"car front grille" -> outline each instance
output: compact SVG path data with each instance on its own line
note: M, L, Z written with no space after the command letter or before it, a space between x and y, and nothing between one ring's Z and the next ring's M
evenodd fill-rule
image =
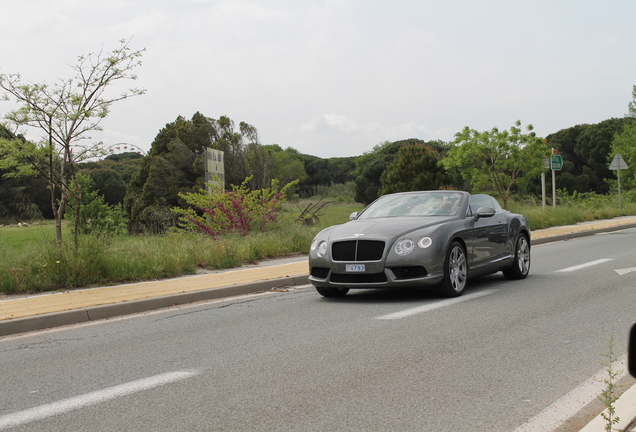
M342 274L332 273L330 278L331 282L336 283L359 284L364 284L383 283L387 282L387 279L385 273L371 273L373 274L366 273L346 274Z
M361 240L352 240L350 241L335 242L332 246L332 256L334 261L346 261L350 262L373 261L378 261L382 259L385 244L383 241Z

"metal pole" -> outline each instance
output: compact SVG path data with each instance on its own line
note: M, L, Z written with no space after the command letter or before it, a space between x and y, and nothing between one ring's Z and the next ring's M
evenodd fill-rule
M209 185L207 184L210 182L209 173L209 161L208 148L204 146L204 178L205 188L206 192L211 193L212 191Z
M546 189L545 170L541 175L542 196L542 207L545 212L546 209Z
M618 199L619 209L622 209L621 195L620 180L620 162L619 164L619 169L617 170L618 186Z
M553 204L553 208L556 208L556 190L555 171L557 170L552 170L552 194Z

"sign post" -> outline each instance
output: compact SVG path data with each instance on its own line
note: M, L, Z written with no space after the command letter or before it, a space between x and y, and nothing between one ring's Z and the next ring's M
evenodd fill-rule
M550 158L545 158L544 161L544 171L542 171L541 176L542 198L542 208L545 212L546 208L546 188L545 173L545 169L550 169L551 167L551 162Z
M622 209L621 195L620 180L620 170L625 169L629 169L626 163L620 154L621 153L616 153L611 163L610 164L609 168L617 171L618 187L618 201L619 209Z
M553 204L553 208L556 208L556 181L555 170L561 170L563 163L561 155L558 154L558 150L552 147L552 156L550 161L552 173L552 188Z

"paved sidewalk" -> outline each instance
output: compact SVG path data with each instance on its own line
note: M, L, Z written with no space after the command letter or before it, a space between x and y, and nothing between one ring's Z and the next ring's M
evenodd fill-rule
M137 313L189 303L265 291L275 288L308 283L308 265L306 257L299 257L294 259L277 260L256 266L248 266L209 274L195 275L171 279L151 281L106 287L42 294L0 301L0 337L13 334L26 332Z

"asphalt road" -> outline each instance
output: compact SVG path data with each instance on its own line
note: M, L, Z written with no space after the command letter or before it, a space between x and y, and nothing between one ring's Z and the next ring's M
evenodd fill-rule
M33 431L117 431L495 431L576 429L575 424L562 422L590 401L586 383L603 369L601 353L608 353L610 336L615 332L615 354L624 356L627 332L636 315L636 278L635 229L533 247L531 275L524 281L506 281L499 273L471 282L464 296L451 301L437 297L432 291L352 291L342 299L325 299L306 286L279 293L266 293L0 339L0 430ZM570 414L562 399L572 393L580 406Z

